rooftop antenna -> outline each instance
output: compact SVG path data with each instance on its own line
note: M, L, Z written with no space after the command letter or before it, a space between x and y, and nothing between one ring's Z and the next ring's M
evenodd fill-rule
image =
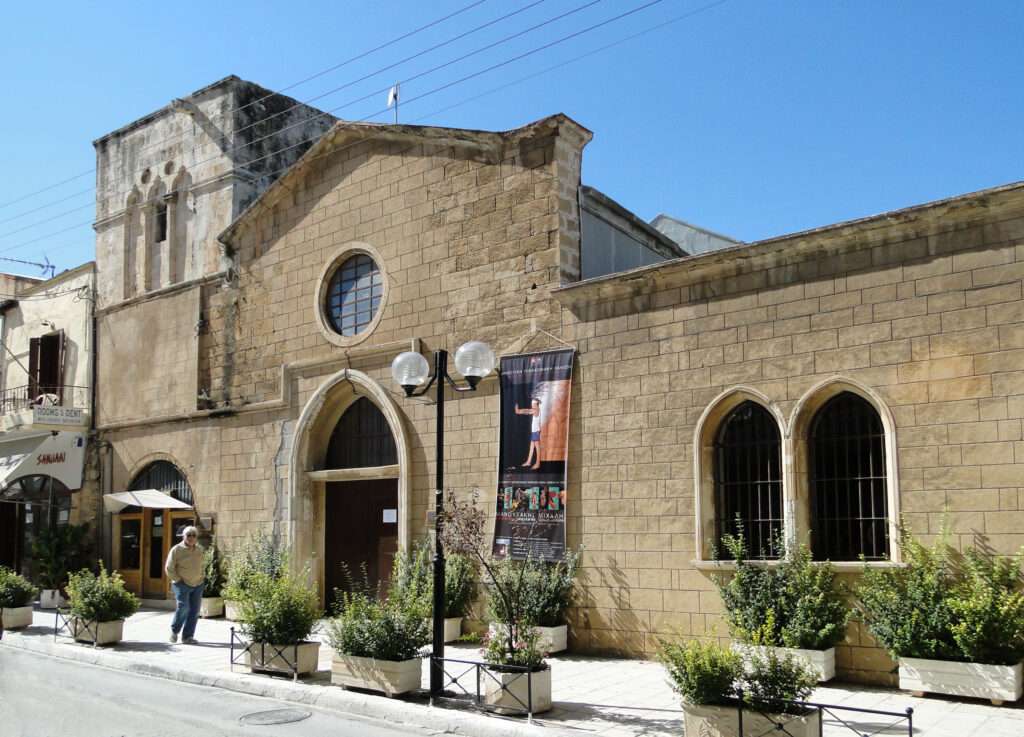
M55 275L55 266L49 261L48 257L44 253L44 259L43 263L8 257L0 257L0 261L3 261L38 267L41 271L43 276L48 279Z
M395 124L398 124L399 101L400 93L400 83L396 82L394 86L389 90L387 106L390 108L394 106L394 118Z

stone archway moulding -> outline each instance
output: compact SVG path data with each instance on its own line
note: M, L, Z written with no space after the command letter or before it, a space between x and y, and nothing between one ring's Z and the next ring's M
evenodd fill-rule
M312 537L314 528L314 514L311 484L305 473L312 470L312 454L317 450L311 447L310 434L323 413L325 405L339 390L339 384L347 383L371 400L385 417L395 441L399 468L398 482L399 548L407 550L410 532L410 474L411 462L410 447L402 417L387 391L369 375L354 369L343 369L327 378L313 394L302 409L294 430L289 459L288 484L284 514L284 526L286 542L293 550L293 561L297 566L310 559L312 551L317 547ZM349 390L354 400L356 391Z
M699 560L711 560L711 541L714 536L715 520L714 516L713 439L723 418L733 409L744 401L752 401L766 409L777 422L785 456L787 431L785 418L777 405L759 390L746 386L737 386L722 392L710 402L696 423L693 444L694 492L696 552ZM783 500L788 510L790 503L786 472L783 470ZM783 469L786 464L783 457Z

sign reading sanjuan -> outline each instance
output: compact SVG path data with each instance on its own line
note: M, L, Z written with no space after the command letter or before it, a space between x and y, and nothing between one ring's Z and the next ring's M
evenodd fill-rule
M493 553L496 557L522 559L530 556L547 560L561 560L565 549L566 476L572 371L574 351L570 349L501 358L501 418L498 487Z

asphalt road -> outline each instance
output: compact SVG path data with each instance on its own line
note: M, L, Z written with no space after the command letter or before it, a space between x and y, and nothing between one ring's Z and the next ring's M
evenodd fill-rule
M405 725L397 726L259 697L112 670L0 646L0 737L299 737L422 737L436 733ZM265 725L254 722L274 720L276 710L297 710L311 715L297 722Z

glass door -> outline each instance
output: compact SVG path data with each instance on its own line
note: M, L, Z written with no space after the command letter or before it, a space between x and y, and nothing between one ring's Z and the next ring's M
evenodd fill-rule
M142 595L143 522L142 512L116 515L114 519L114 566L121 575L125 582L126 588L138 596Z
M165 510L146 509L144 513L145 528L147 533L144 547L143 574L143 593L145 598L151 598L164 599L167 587L164 573L166 533L165 524L166 515Z

